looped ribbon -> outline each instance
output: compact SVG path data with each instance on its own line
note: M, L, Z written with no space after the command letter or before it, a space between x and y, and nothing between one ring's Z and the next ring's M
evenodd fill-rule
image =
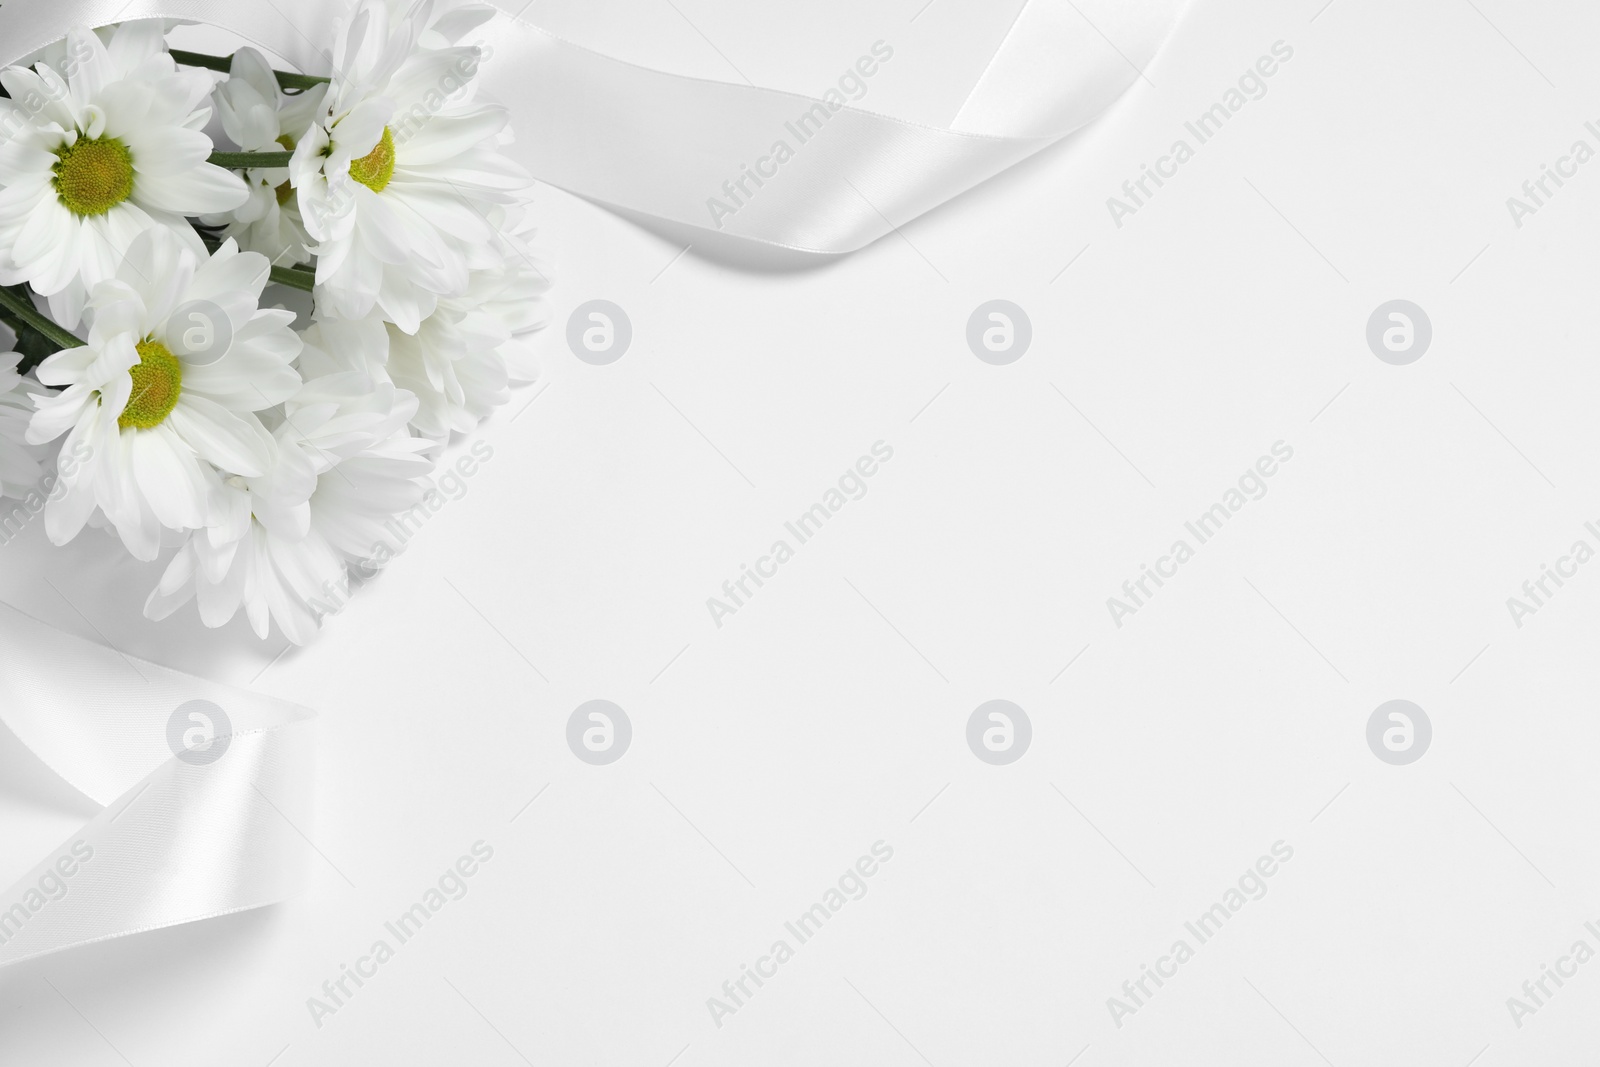
M647 68L589 50L530 23L524 0L494 0L501 13L478 32L496 51L481 75L487 92L510 107L517 140L508 150L538 179L631 216L762 246L804 253L839 254L856 250L1085 126L1134 84L1174 27L1186 0L1026 0L952 119L942 127L918 123L787 91L687 77ZM343 5L325 0L81 0L72 4L25 3L0 7L0 65L12 63L63 37L71 25L155 17L197 21L227 30L315 74L329 75L336 19ZM724 185L754 168L768 173L762 184L728 194ZM760 166L780 140L792 152L781 165ZM1009 5L992 1L1000 18Z
M1080 129L1132 86L1173 28L1184 0L1027 0L951 122L939 128L791 92L684 77L641 67L587 50L518 20L496 27L496 48L510 52L509 60L484 65L489 89L511 106L524 161L538 179L634 215L802 253L839 254L856 250ZM727 186L753 169L767 174L761 185ZM771 161L778 141L792 154L779 165Z
M510 107L518 137L510 151L538 179L633 217L761 248L822 255L852 252L1061 139L1101 113L1135 82L1173 28L1185 0L1033 0L995 8L1018 14L952 118L944 126L918 123L791 92L680 76L602 55L531 24L507 10L522 0L499 0L501 12L479 32L497 51L482 70L487 92ZM0 897L0 967L78 945L274 903L293 893L303 874L301 831L309 798L308 711L203 682L61 634L0 605L0 721L71 785L106 808ZM77 0L0 4L0 66L15 64L63 38L72 27L160 17L214 25L315 74L330 74L339 3L322 0ZM169 738L174 715L195 700L223 710L231 725L210 743L225 750L211 762L186 758ZM792 152L780 169L731 204L723 185L761 163L782 139Z
M53 630L6 606L0 608L0 721L55 773L104 809L0 895L0 967L86 944L276 903L297 892L304 879L311 771L309 710L190 677Z

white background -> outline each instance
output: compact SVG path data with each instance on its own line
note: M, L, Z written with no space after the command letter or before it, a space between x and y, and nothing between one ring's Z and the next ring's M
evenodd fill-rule
M1600 15L1571 0L1197 0L1143 80L1095 126L857 254L796 272L719 264L557 190L539 190L540 247L555 279L542 380L478 433L495 455L313 647L282 656L238 627L210 634L186 613L158 627L138 615L159 570L112 559L98 535L49 550L38 527L0 551L0 596L66 630L320 709L317 850L308 893L289 904L47 958L0 972L0 1063L301 1065L365 1063L760 1064L1559 1064L1580 1062L1600 999L1600 963L1591 963L1518 1029L1505 1002L1600 920L1593 701L1600 565L1590 565L1517 629L1505 603L1600 518L1593 478L1599 161L1516 228L1505 202L1600 119L1592 47ZM947 120L1008 22L979 0L819 6L639 0L591 9L541 0L524 16L598 49L679 72L818 93L879 38L897 50L872 86L872 108L925 121ZM21 873L94 811L7 741L0 745L0 884ZM1104 203L1281 39L1294 57L1138 214L1115 226ZM719 630L704 604L881 439L895 458ZM320 1029L305 1005L479 839L495 858ZM1120 630L1105 603L1281 439L1295 456ZM1106 1005L1280 839L1294 856L1144 1007L1116 1027ZM879 839L895 856L720 1029L706 1006ZM1391 698L1415 700L1433 720L1433 747L1413 766L1387 766L1366 747L1367 717ZM631 750L609 767L581 763L565 744L567 716L594 697L618 702L634 724ZM563 340L570 310L597 297L627 309L633 348L607 368L579 363ZM967 316L994 297L1027 309L1033 346L1010 367L980 363L965 344ZM1033 745L1009 767L980 763L964 740L968 715L994 697L1027 709ZM1380 363L1364 340L1372 310L1402 297L1432 318L1433 346L1409 367Z

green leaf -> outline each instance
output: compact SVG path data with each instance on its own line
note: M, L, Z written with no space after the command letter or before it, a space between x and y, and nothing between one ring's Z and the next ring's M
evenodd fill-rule
M16 319L7 312L0 310L0 319L18 336L13 349L23 356L18 368L20 373L27 373L49 356L60 348L41 333L30 326Z
M0 288L0 321L10 327L17 336L15 349L24 356L18 367L24 373L33 368L47 356L66 347L81 345L85 343L56 324L35 309L28 288L24 285Z

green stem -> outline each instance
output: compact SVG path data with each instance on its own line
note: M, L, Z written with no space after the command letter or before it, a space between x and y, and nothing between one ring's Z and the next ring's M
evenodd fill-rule
M218 151L212 153L208 159L211 164L228 169L242 170L249 169L279 169L288 167L295 153L286 151L278 152L228 152Z
M315 283L315 276L314 272L293 267L273 266L270 270L269 276L271 281L307 292L313 292Z
M0 304L20 321L26 324L62 349L82 346L86 343L38 312L30 300L15 290L0 286Z
M174 49L169 51L174 60L181 64L209 69L226 73L231 71L232 56L218 56ZM305 90L329 82L330 78L279 71L273 71L280 88Z
M313 292L315 284L315 271L294 266L272 266L269 272L269 279L274 282L307 292ZM195 230L210 252L215 253L222 242L212 235L200 230Z

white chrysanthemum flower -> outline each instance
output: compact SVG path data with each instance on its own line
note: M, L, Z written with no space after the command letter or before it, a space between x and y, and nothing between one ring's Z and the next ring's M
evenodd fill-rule
M257 306L270 269L265 257L226 242L213 256L198 255L164 230L156 228L137 237L114 279L99 283L90 298L91 326L88 345L60 351L42 362L36 373L43 384L62 387L60 393L38 398L27 438L37 444L68 434L63 453L90 457L70 470L62 464L59 491L46 510L46 530L58 545L76 536L97 506L136 558L151 561L159 552L162 528L184 531L217 523L221 481L224 475L263 476L275 468L278 448L257 414L283 402L301 386L293 363L301 348L291 312Z
M315 443L323 457L340 456L332 468L321 475L311 502L313 527L347 563L370 565L374 551L385 547L391 539L387 524L418 505L428 487L427 479L434 467L432 442L411 435L405 426L415 413L416 397L386 385L374 386L367 376L349 376L359 384L340 411L341 419L353 424L364 418L372 425L366 430L332 426L332 419ZM358 405L361 397L377 389L384 402L363 415ZM334 378L321 381L323 388L331 388ZM368 439L357 448L351 446L364 435ZM336 444L335 436L343 435L348 443ZM306 422L297 412L296 423Z
M14 352L0 353L0 496L22 497L39 483L43 473L35 452L26 440L27 427L34 409L33 397L46 392L33 381L17 372L22 356Z
M305 347L299 361L302 374L307 380L350 371L368 373L379 383L391 381L387 369L389 357L389 335L381 316L371 315L361 319L351 320L323 318L315 322L301 334Z
M193 597L207 626L222 626L242 608L257 635L265 639L272 620L290 641L301 645L313 639L324 615L341 609L346 599L349 579L348 562L361 560L382 537L383 523L420 501L432 463L423 453L428 443L405 431L416 400L386 381L361 372L339 372L311 380L284 406L282 423L278 426L279 466L265 477L228 479L228 517L219 527L194 533L176 555L145 605L146 616L159 620ZM330 354L307 348L311 362L328 363Z
M268 61L256 50L244 47L233 55L230 77L216 87L216 108L225 133L241 151L273 152L294 151L320 109L327 86L317 86L294 95L284 94ZM309 241L290 182L288 167L246 170L243 175L250 194L245 204L225 214L201 217L207 226L225 226L221 236L236 238L241 248L265 254L274 265L292 265L310 260Z
M207 162L213 146L203 129L211 113L206 104L213 82L207 71L178 68L167 52L159 21L138 21L118 26L105 41L87 29L74 29L67 39L65 79L49 63L0 70L0 82L11 96L0 107L0 285L27 283L49 299L52 316L69 329L78 326L88 291L113 275L138 234L153 229L164 229L198 251L203 247L185 216L229 210L243 203L247 192L238 176Z
M210 627L223 626L243 607L255 632L265 639L270 615L301 644L317 627L306 607L307 600L320 594L323 586L344 579L344 565L325 544L309 539L310 501L318 480L311 458L290 439L276 435L275 466L255 477L230 476L219 489L220 511L216 525L194 531L180 547L147 600L144 614L154 620L164 619L187 600L196 599L202 623Z
M407 335L391 324L389 372L397 384L417 395L420 405L413 425L424 435L440 441L453 432L468 432L509 398L510 381L533 381L538 375L527 334L545 325L546 314L541 295L549 286L546 277L530 262L514 260L501 270L472 271L465 295L441 299L434 314L425 319L414 335Z
M376 306L405 333L414 334L442 296L464 293L470 269L498 263L492 250L499 207L523 200L532 179L497 149L508 122L504 107L475 102L475 81L481 50L455 44L495 11L481 4L436 13L432 0L362 0L342 27L335 49L335 74L318 119L298 146L291 170L306 228L317 243L317 304L322 313L346 319L364 318Z
M551 284L543 265L521 250L521 242L513 246L515 254L507 257L504 267L496 271L474 272L470 292L478 301L468 314L487 317L494 324L490 327L501 340L496 349L506 361L510 380L522 383L535 381L539 376L539 367L532 335L546 327L550 320L550 308L545 296Z

